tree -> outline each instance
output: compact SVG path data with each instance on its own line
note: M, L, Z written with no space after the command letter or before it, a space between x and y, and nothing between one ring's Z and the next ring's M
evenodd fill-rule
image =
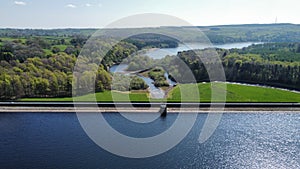
M5 73L0 76L0 89L1 99L12 99L14 95L13 89L11 83L11 76Z
M60 48L59 48L55 46L55 47L52 48L52 52L55 54L59 53L61 51Z
M37 79L36 77L35 86L36 86L35 89L36 87L35 94L38 95L40 97L46 97L50 91L50 84L48 80L40 77L38 77Z
M298 42L296 45L296 50L295 51L296 53L300 53L300 44Z
M135 76L134 75L131 79L130 84L130 90L143 90L148 88L149 87L145 82L144 80L139 77Z
M64 51L66 54L70 55L74 54L73 55L77 56L79 54L78 50L77 50L73 47L72 46L68 46Z
M110 75L106 70L105 71L103 66L100 66L97 73L96 78L96 91L98 92L106 90L110 90L111 88L111 86L112 80Z
M11 82L12 92L12 96L15 100L16 99L23 97L25 93L24 94L24 89L20 79L20 76L16 75L14 75L13 77L12 75Z

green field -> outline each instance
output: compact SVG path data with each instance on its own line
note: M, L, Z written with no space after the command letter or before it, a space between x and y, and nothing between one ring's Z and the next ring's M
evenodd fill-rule
M226 102L300 102L300 93L297 93L278 89L262 87L254 86L250 86L235 84L226 84ZM200 99L201 102L210 102L211 98L211 90L213 85L216 93L216 96L213 102L218 102L222 101L222 95L218 94L222 91L222 87L224 90L224 83L201 83L197 85L198 87ZM182 92L182 95L187 95L191 97L191 98L195 98L195 92L189 89L195 85L189 84L181 85L174 88L169 94L169 101L173 101L175 102L180 100L181 96L180 92L182 88L186 92ZM194 102L199 100L192 99L188 101Z
M60 51L64 51L67 47L67 45L54 45L51 47L56 47L60 49Z
M226 84L226 102L300 102L300 93L293 92L277 89L262 87L241 85L235 84ZM225 85L222 83L202 83L198 84L186 84L177 86L169 92L168 99L169 102L180 102L182 97L183 102L211 102L211 93L212 85L215 90L216 96L213 102L219 102L224 101L221 94L219 94L223 91ZM100 102L112 102L112 100L116 102L124 102L129 101L136 102L149 102L149 98L147 93L143 92L139 92L125 93L113 91L104 91L106 92L96 93L95 96L92 94L76 97L75 100L80 101L94 101L95 97ZM73 101L73 98L69 97L70 98L30 98L22 99L19 101ZM162 100L157 100L151 99L151 101L160 101ZM198 90L200 93L194 92ZM182 93L179 91L183 91Z
M148 95L147 93L143 92L139 92L125 93L113 91L106 91L104 92L96 93L95 95L93 94L84 95L84 96L75 97L74 100L79 101L84 101L88 102L95 101L95 97L98 102L112 102L113 99L116 102L125 102L129 100L128 97L133 102L149 102ZM20 99L20 101L38 101L63 102L68 102L73 101L73 98L72 97L69 97L65 98L30 98Z

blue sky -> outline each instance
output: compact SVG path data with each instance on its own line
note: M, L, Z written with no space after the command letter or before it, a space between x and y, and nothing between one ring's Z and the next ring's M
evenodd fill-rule
M0 27L3 28L89 28L99 28L104 27L112 22L127 16L144 13L159 13L171 15L181 18L194 25L204 26L209 25L236 24L265 23L274 23L276 18L279 23L291 23L300 24L300 12L299 8L300 4L300 0L0 0Z

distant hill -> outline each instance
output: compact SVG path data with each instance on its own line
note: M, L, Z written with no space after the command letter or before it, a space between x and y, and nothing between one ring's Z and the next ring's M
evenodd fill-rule
M202 26L192 27L185 26L181 27L170 27L148 28L135 28L113 29L108 29L116 36L121 36L123 34L119 32L132 33L150 31L150 32L163 34L168 33L172 33L176 35L179 41L200 42L205 40L205 36L199 33L199 29L207 36L212 43L221 43L250 42L300 42L300 25L285 23L280 24L257 24L235 25ZM0 29L0 37L17 37L40 36L73 36L80 35L89 36L96 32L99 29Z
M67 37L68 36L83 35L88 36L93 34L97 29L55 29L15 29L8 28L4 29L0 29L0 37L15 37L15 38L19 37L38 36L63 36Z

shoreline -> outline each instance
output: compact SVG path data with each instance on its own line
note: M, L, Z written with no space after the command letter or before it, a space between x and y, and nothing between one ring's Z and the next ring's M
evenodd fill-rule
M117 108L107 107L99 107L101 108L93 107L81 107L77 108L71 107L0 107L0 113L95 113L138 113L158 113L161 108L154 107L150 108L144 107L145 108L137 107L121 107ZM300 107L276 107L272 108L268 107L250 107L246 108L236 107L231 107L229 108L223 108L225 109L219 108L182 108L182 110L179 108L167 108L167 112L171 114L184 113L195 113L199 114L218 113L248 113L252 114L269 113L300 113Z
M128 113L158 113L162 106L167 106L167 113L177 113L181 112L186 113L228 113L232 112L241 113L258 113L269 112L273 113L288 112L300 113L300 103L157 103L128 103L124 102L114 103L104 103L82 102L0 102L0 113L11 112L17 112L21 113L32 112L44 112L53 113L68 112L72 113L77 112L92 112L115 113L121 112Z

